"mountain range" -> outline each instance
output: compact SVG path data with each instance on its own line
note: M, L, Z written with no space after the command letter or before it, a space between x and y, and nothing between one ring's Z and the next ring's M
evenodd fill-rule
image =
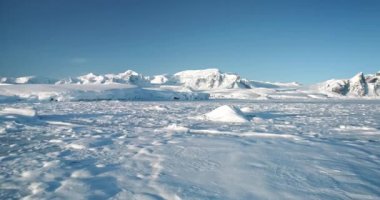
M37 84L74 85L125 84L140 87L181 87L186 88L192 91L211 91L229 89L265 89L289 89L310 90L332 96L351 96L355 97L370 96L380 96L380 73L369 75L365 75L361 72L349 79L334 79L313 85L309 86L303 86L297 82L285 83L276 83L250 80L243 78L239 75L234 73L227 73L223 72L218 69L205 69L201 70L188 70L179 72L171 75L167 74L151 76L145 76L129 69L123 73L98 75L91 73L76 77L70 77L60 80L45 77L29 76L13 78L9 77L0 77L0 84Z

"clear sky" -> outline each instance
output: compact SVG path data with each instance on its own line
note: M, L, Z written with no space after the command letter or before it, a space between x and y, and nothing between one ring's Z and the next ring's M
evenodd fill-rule
M89 72L100 73L116 73L131 69L146 75L172 73L186 69L219 68L223 71L237 73L248 79L270 81L296 81L309 84L332 78L348 78L360 71L367 73L373 73L380 70L380 0L250 0L246 1L234 0L175 0L171 1L159 0L0 0L0 76L36 75L60 78L85 74Z

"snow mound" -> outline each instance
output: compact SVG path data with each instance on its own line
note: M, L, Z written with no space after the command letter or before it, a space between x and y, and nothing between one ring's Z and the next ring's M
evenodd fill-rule
M225 106L221 106L210 112L203 115L203 118L206 120L218 122L224 122L239 123L243 123L248 122L247 118L244 115L242 111L238 108L234 106L223 105Z
M188 70L176 73L173 77L173 81L184 86L197 90L223 89L242 88L250 88L250 86L246 84L245 80L241 79L239 75L228 73L223 73L218 69L207 69L203 70Z
M11 116L16 117L14 116L23 117L36 117L37 115L37 113L35 109L29 107L23 108L15 108L7 107L0 111L0 116Z

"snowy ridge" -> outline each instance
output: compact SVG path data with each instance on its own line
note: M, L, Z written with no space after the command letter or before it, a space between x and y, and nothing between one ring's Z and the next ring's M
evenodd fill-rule
M0 83L7 84L58 84L56 85L65 84L128 84L140 86L165 85L173 85L186 87L195 90L231 89L269 88L292 87L298 87L301 85L295 82L287 83L275 83L249 80L242 78L238 75L233 73L225 73L217 69L204 69L202 70L187 70L176 73L172 75L165 74L163 75L145 76L134 71L128 70L122 73L98 75L91 73L76 77L70 77L59 80L48 78L32 76L28 76L15 78L0 77Z
M3 84L54 84L57 80L55 79L43 77L31 76L22 76L24 77L19 77L15 78L11 77L0 77L0 83Z
M92 73L74 78L69 78L58 81L56 84L111 84L115 83L126 84L130 84L142 86L150 84L149 83L149 79L138 73L131 70L127 70L127 71L118 74L114 74L96 75Z

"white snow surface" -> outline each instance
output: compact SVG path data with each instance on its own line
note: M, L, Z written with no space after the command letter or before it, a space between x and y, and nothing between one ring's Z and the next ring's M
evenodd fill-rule
M237 100L193 101L107 101L55 102L11 102L0 104L0 199L205 199L380 199L380 100L292 100L271 100L241 101ZM244 123L217 122L197 119L193 117L214 111L218 114L238 114L251 120ZM24 116L35 116L25 120ZM12 115L12 118L3 117Z
M168 75L155 75L157 76L153 76L150 81L151 84L164 84L168 82L169 80L169 79Z
M3 116L14 116L31 117L35 117L37 115L36 111L32 108L28 107L22 108L17 108L7 107L1 110L0 111L0 117Z

